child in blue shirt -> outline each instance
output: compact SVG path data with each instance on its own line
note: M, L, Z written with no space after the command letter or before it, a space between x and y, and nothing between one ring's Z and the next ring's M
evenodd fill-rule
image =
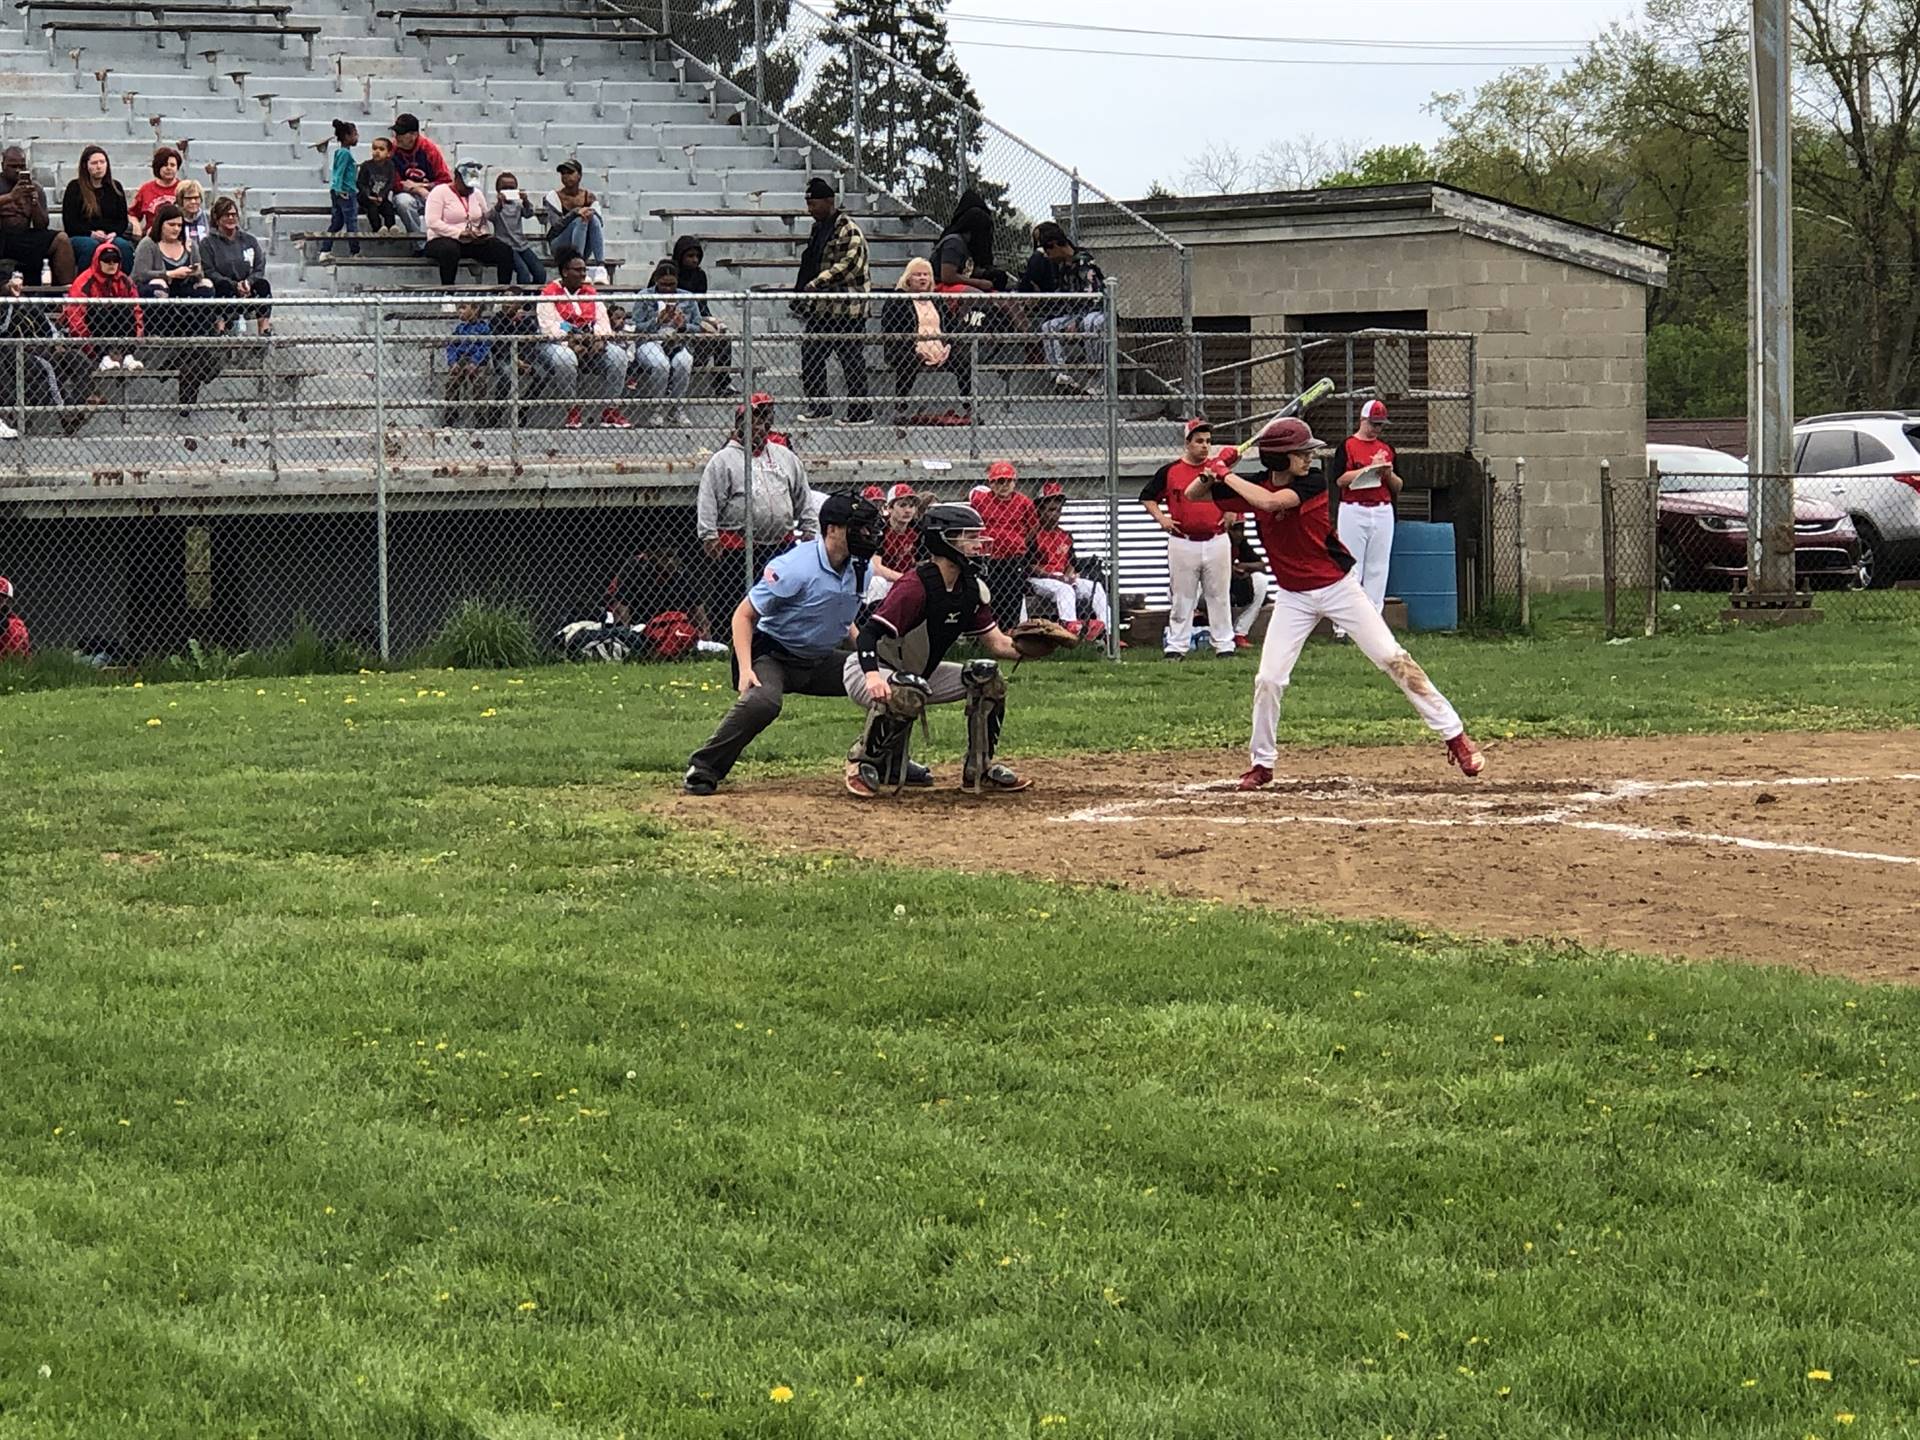
M491 342L493 327L483 316L478 302L462 301L457 308L457 321L452 330L452 338L446 349L447 377L445 389L446 409L445 423L449 426L484 423L483 406L495 398L495 384L491 364L494 347Z
M323 263L330 263L334 235L348 236L350 253L356 257L361 253L358 237L358 166L352 151L358 140L357 127L350 122L336 119L332 122L337 146L332 159L329 181L331 209L327 236L320 241L319 252Z

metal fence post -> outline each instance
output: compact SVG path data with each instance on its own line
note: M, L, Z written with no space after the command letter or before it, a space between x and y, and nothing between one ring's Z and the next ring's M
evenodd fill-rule
M1601 462L1601 491L1600 495L1603 586L1603 615L1604 633L1610 638L1615 632L1617 616L1617 536L1611 460L1603 458Z
M15 449L16 469L23 480L27 473L27 417L25 411L25 364L26 354L24 338L15 338L12 342L15 383L14 407L16 412L14 426L18 437Z
M764 116L766 104L764 66L766 43L764 0L754 0L753 9L754 33L754 81L755 95L760 114Z
M521 338L516 335L509 339L509 438L510 458L517 474L522 462L522 404L520 374L521 350Z
M281 451L276 399L273 387L274 377L275 335L270 331L265 337L261 360L262 374L261 387L265 402L268 437L268 453L269 471L276 484L280 478L281 462Z
M852 149L851 159L852 183L856 186L860 184L864 143L862 105L862 90L859 48L849 47L848 57L851 91L851 109Z
M1081 185L1080 174L1076 166L1071 173L1070 178L1068 236L1078 246Z
M1647 596L1644 626L1645 637L1651 638L1656 634L1658 622L1658 607L1660 591L1658 549L1658 507L1660 473L1657 463L1650 462L1648 466L1646 498L1646 528L1644 536L1648 566Z
M752 401L756 383L753 348L753 298L750 293L743 296L741 311L741 380L744 415L741 427L743 451L743 526L745 587L750 591L756 578L753 514L757 417ZM730 632L730 616L724 620L709 616L709 624L716 626L726 622ZM744 665L751 657L741 657Z
M1345 412L1345 430L1349 436L1357 429L1354 413L1354 396L1355 354L1353 337L1350 333L1344 340L1344 372L1343 389ZM1300 388L1304 389L1307 383L1303 358Z
M1529 556L1525 496L1526 460L1522 457L1515 460L1515 547L1516 581L1519 627L1525 629L1530 626Z
M1181 322L1186 339L1187 359L1188 415L1199 415L1204 409L1204 375L1201 343L1194 324L1193 283L1191 252L1184 244L1178 251ZM1117 313L1112 318L1117 322Z
M1463 450L1471 450L1474 444L1477 421L1477 335L1467 337L1467 356L1468 370L1466 387L1467 393L1467 434Z
M1108 278L1103 293L1103 328L1105 343L1106 492L1108 527L1108 560L1106 581L1110 606L1110 622L1105 638L1108 659L1117 661L1121 626L1125 620L1120 607L1119 448L1118 410L1119 370L1116 281Z
M387 497L388 465L386 441L386 384L384 318L376 301L374 317L374 400L375 502L379 655L384 662L391 659L389 591L389 550Z
M961 397L966 408L969 444L969 458L977 460L980 456L979 400L980 390L978 379L980 374L978 353L979 335L977 331L971 331L967 338L969 350L969 375L972 393Z
M955 102L956 155L955 159L956 197L968 188L968 144L965 106Z

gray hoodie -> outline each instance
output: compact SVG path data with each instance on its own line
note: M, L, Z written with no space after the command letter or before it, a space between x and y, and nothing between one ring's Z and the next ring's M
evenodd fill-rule
M752 467L752 531L755 545L779 545L793 532L807 539L818 533L817 517L804 467L797 456L784 444L766 442ZM697 534L703 542L723 531L744 532L747 522L746 455L737 436L713 454L704 471L697 496Z
M265 249L257 239L243 229L237 231L229 241L216 228L200 245L200 252L207 274L235 282L259 280L266 273Z
M499 200L491 215L494 235L516 252L527 253L532 249L524 233L523 224L526 217L535 213L526 201L524 192L520 192L520 198L513 201Z

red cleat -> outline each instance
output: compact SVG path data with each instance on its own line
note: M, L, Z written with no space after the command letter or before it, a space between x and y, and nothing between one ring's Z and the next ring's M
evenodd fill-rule
M1464 732L1446 742L1451 763L1456 764L1468 778L1477 776L1486 768L1483 754L1470 738Z
M1235 633L1234 642L1236 649L1244 649L1249 647L1251 643L1249 637L1245 634Z
M1269 767L1261 765L1254 765L1240 777L1237 787L1239 791L1248 792L1262 789L1272 782L1273 774Z
M601 417L602 426L620 429L627 429L632 428L631 421L617 408L609 407L603 410Z
M1082 637L1083 641L1089 643L1096 643L1104 637L1107 627L1103 622L1096 619L1086 621Z
M1074 621L1063 622L1063 627L1073 634L1077 637L1082 637L1083 633L1082 622Z
M565 423L565 428L571 430L582 429L583 419L580 407L574 407L569 410Z

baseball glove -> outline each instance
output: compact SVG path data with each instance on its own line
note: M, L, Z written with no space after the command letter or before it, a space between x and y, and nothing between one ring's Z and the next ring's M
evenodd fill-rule
M1044 658L1061 648L1071 648L1079 644L1079 635L1054 620L1036 618L1020 622L1008 630L1008 636L1022 658Z

